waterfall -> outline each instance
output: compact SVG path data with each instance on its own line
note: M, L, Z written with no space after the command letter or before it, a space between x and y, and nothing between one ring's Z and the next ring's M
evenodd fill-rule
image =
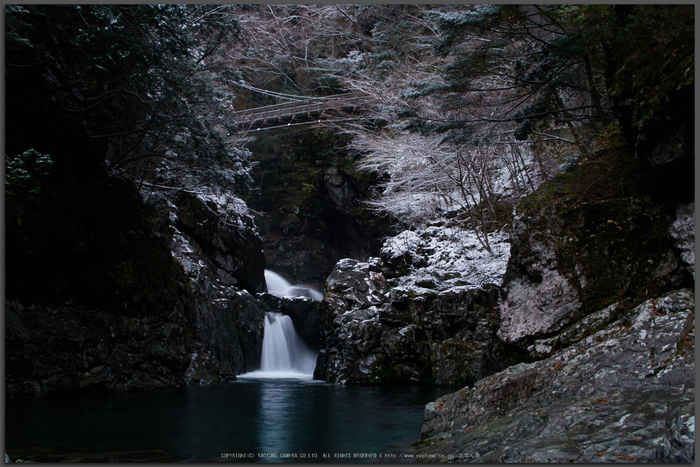
M316 355L297 334L292 321L290 317L278 312L267 312L265 316L260 370L238 375L243 378L299 378L308 379L312 378L316 363ZM280 275L265 269L265 276L269 293L281 298L304 297L319 301L322 299L322 294L306 286L292 285Z
M312 378L316 363L316 354L310 350L296 332L290 317L278 312L269 312L265 314L261 364L260 370L238 376L245 378L306 378Z
M269 270L265 270L264 272L268 290L269 293L278 297L283 298L305 297L310 298L316 301L321 301L323 297L321 293L305 285L294 285L285 280L281 275Z
M307 374L313 374L316 361L316 357L297 334L290 317L280 313L271 312L266 313L261 364L261 371L280 372L295 372Z

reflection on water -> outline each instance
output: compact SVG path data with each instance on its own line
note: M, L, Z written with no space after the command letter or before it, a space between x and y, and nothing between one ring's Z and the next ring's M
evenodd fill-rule
M6 450L10 457L38 461L90 461L131 460L171 462L176 460L200 462L233 460L222 457L222 453L253 454L254 459L235 459L243 461L321 461L323 454L364 452L377 453L410 450L410 444L419 439L424 405L446 392L414 387L389 388L343 386L308 380L280 379L240 379L236 381L208 386L191 386L168 390L116 395L89 395L56 399L18 400L8 399L6 403ZM280 458L282 453L315 454L317 458ZM259 454L276 455L267 459Z
M291 431L294 427L292 421L295 417L288 415L298 413L298 408L291 406L293 397L287 385L278 385L266 384L261 387L260 394L260 422L256 424L259 443L259 451L266 452L289 452L293 451Z

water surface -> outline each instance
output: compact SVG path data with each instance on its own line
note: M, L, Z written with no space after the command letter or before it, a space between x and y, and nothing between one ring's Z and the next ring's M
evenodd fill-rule
M91 395L6 401L6 451L13 461L18 458L37 461L101 461L118 460L206 462L213 461L323 461L342 462L345 454L371 454L366 458L350 457L353 462L381 460L383 455L411 453L410 444L419 440L424 405L447 391L416 387L362 387L334 385L308 379L269 379L257 377L207 386L192 386L141 393L106 395Z

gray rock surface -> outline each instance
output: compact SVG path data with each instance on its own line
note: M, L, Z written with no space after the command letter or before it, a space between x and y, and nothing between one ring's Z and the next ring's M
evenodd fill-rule
M556 191L556 184L552 182L551 187L543 189L526 204L521 214L514 219L511 231L511 255L503 281L499 311L501 322L498 338L526 349L531 347L535 341L552 337L585 316L626 297L641 295L650 296L682 286L687 282L683 276L680 259L668 232L670 221L657 206L642 200L632 198L566 205L549 192Z
M314 378L336 383L404 383L427 382L445 386L469 384L506 366L514 358L494 336L499 324L495 308L497 297L497 286L493 285L448 291L439 294L435 291L419 294L391 286L398 279L387 279L384 274L392 269L379 258L372 258L367 262L345 259L338 262L336 269L328 278L324 307L321 312L321 348Z
M154 204L159 208L161 221L158 232L169 241L172 255L182 266L189 280L187 315L196 348L193 352L186 378L187 382L216 381L229 375L250 371L258 365L261 353L265 309L243 286L247 284L250 290L258 291L265 290L263 245L253 227L251 218L236 204L241 202L229 196L201 195L180 193L170 198L159 198ZM205 374L208 367L211 374Z
M694 295L688 288L646 301L600 331L541 361L516 365L479 381L473 386L445 396L427 405L422 432L423 440L418 451L419 460L429 462L459 461L464 462L688 462L694 461L695 417L694 323Z

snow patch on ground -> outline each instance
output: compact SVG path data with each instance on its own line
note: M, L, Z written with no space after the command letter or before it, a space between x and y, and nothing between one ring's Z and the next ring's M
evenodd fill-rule
M437 292L441 293L472 289L488 283L500 286L510 255L509 235L505 232L495 232L488 234L491 253L481 244L476 234L472 231L443 227L431 226L415 231L405 231L387 240L382 249L382 256L395 264L397 260L405 262L408 273L399 277L394 290L421 293Z

